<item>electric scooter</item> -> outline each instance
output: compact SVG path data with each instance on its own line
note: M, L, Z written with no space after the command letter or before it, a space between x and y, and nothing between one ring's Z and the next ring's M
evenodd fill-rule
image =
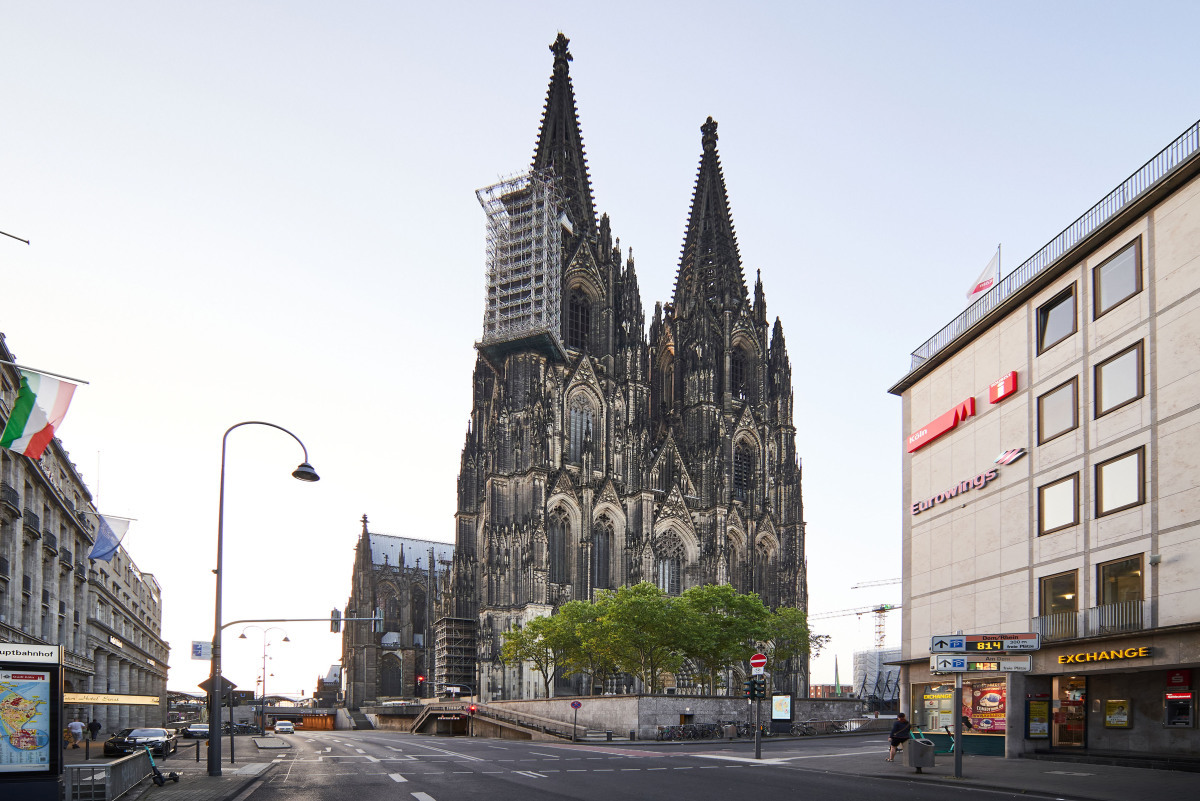
M150 745L144 745L153 773L153 781L158 786L164 786L168 778L178 784L180 777L176 772L170 771L165 777L160 769L155 763ZM167 746L163 746L165 750Z

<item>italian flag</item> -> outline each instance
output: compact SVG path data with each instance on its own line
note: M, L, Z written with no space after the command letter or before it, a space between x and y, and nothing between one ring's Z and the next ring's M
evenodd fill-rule
M13 409L3 433L0 437L0 446L14 450L34 459L40 458L66 414L76 385L72 383L58 380L37 372L21 370L20 389Z

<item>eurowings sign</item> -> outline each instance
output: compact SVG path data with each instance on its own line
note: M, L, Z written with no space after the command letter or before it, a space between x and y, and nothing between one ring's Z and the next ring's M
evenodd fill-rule
M953 430L960 422L975 415L975 398L972 396L941 416L911 434L907 441L907 453L913 453L949 431Z

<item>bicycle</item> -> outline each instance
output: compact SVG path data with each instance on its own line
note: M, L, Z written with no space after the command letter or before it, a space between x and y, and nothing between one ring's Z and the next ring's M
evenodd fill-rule
M811 736L816 734L816 729L808 721L794 723L791 728L791 734L794 736Z

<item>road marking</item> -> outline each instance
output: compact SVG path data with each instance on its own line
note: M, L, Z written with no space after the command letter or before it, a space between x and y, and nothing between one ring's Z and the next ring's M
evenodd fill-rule
M363 749L359 748L357 749L355 749L358 754L364 754L365 752Z
M391 750L392 750L396 752L403 752L404 749L391 746L386 746Z
M378 758L368 755L364 756L368 762L379 763L381 760Z
M327 746L324 750L325 753L331 752L332 748L331 746Z
M543 756L554 759L558 759L562 758L559 755L542 753L540 752L528 752L534 755Z
M515 774L523 775L532 778L549 778L543 774L533 771L514 771Z
M471 761L488 761L482 758L472 756L458 752L451 751L431 746L418 743L411 743L414 747L425 748L439 753L445 755Z
M1096 774L1091 773L1054 770L1056 771L1046 771L1046 773L1051 774L1073 776L1091 776Z
M436 801L433 797L423 792L413 792L412 796L420 801Z
M392 773L387 775L394 781L398 783L404 783L408 780L398 773Z

